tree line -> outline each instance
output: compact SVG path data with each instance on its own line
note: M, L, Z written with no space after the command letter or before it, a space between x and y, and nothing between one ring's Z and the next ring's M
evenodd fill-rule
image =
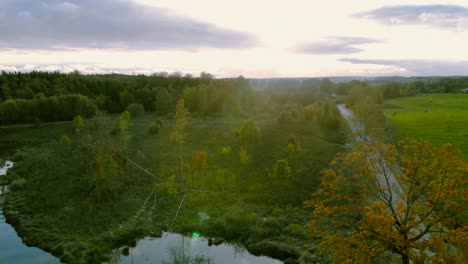
M215 80L211 74L203 72L197 77L175 73L157 73L150 76L142 75L133 76L116 74L96 75L84 75L76 71L68 74L56 72L34 72L26 73L16 72L12 73L2 72L0 76L0 124L6 124L32 122L45 122L70 120L75 116L80 115L86 117L94 115L96 109L111 113L120 113L126 110L131 105L137 104L142 106L145 112L154 112L160 115L166 115L174 112L175 102L181 97L186 97L187 105L191 112L203 114L225 112L238 112L253 106L254 93L248 81L242 77L233 79Z

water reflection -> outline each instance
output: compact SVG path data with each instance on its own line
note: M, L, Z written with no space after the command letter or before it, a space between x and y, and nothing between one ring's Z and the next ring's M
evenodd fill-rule
M12 168L14 163L12 161L8 161L8 159L1 168L0 166L0 176L2 176L6 175L6 174L8 170L8 169Z
M128 256L119 255L118 259L114 259L115 263L131 264L156 263L199 264L204 263L215 264L213 263L232 264L279 264L283 262L263 256L258 257L251 254L243 248L224 243L216 246L209 246L206 238L199 237L195 236L191 237L185 237L179 234L164 232L161 238L154 239L150 238L143 239L138 242L136 247L130 250Z

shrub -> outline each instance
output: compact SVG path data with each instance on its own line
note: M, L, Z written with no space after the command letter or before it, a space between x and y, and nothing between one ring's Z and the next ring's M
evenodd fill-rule
M77 116L75 116L73 120L73 128L75 133L79 133L81 130L82 125L83 127L83 118L79 115Z
M225 146L224 148L223 146L220 152L220 154L226 156L230 154L232 150L233 149L229 146Z
M273 176L278 179L285 179L290 177L291 172L291 168L290 168L287 160L283 159L279 160L277 160L275 166L274 164L274 169Z
M298 224L294 223L292 223L288 225L287 229L290 233L295 235L304 236L306 235L306 231L303 225Z
M161 119L157 119L156 122L157 126L158 124L160 128L163 128L163 123Z
M60 140L59 143L63 145L67 145L71 143L71 142L70 138L66 135L63 135Z
M297 249L291 246L284 244L265 240L260 242L248 245L247 250L253 254L258 256L263 255L267 255L281 260L292 259L298 259L300 255Z
M244 147L241 147L240 154L239 152L240 160L241 165L248 165L250 162L250 157L247 151Z
M275 216L279 216L284 214L284 210L283 210L280 208L274 208L272 211L272 215Z
M149 132L151 134L158 134L161 128L162 130L163 126L163 123L161 119L157 119L155 123L150 127Z
M192 169L197 170L205 169L207 166L207 152L205 151L199 151L194 157L193 161L192 162Z
M260 139L262 135L260 127L258 126L254 120L250 120L246 122L245 122L241 128L237 131L235 132L236 136L238 136L243 144L252 144L257 143Z
M156 123L155 123L150 127L149 132L151 134L158 134L160 130L161 126Z
M14 181L10 184L9 188L14 191L14 190L18 190L23 189L26 187L27 183L26 179L22 178Z
M144 109L143 105L139 104L130 104L129 106L128 104L127 110L133 118L135 118L143 115L144 113Z
M288 140L288 141L287 147L288 153L291 153L297 150L298 150L298 145L296 141L294 136L290 136Z

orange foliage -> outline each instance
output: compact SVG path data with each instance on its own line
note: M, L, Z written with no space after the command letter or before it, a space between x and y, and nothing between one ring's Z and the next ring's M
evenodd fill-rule
M313 208L314 212L309 227L312 233L324 237L321 247L324 253L333 254L335 263L370 263L375 256L389 250L402 256L404 262L411 260L415 263L461 263L468 253L468 229L465 224L468 208L466 200L468 196L468 163L452 145L445 145L436 149L429 142L407 139L400 144L402 151L400 155L394 146L388 144L374 143L367 144L359 151L339 156L330 164L330 168L322 170L322 182L318 191L313 194L312 199L305 201L306 206ZM390 167L399 172L394 176ZM401 165L401 170L394 169Z

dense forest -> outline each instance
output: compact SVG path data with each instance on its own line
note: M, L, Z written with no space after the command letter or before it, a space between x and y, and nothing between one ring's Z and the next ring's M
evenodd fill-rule
M228 79L214 79L211 74L203 72L197 77L175 73L158 73L150 76L142 75L133 76L116 74L102 75L84 75L77 71L67 74L52 72L8 73L3 71L0 75L0 124L49 122L58 121L68 121L78 115L89 117L95 114L97 109L110 113L122 113L132 104L142 105L145 112L154 112L162 116L174 112L174 105L178 98L184 97L190 111L201 115L226 113L237 114L251 110L255 107L266 107L272 103L294 102L304 106L314 102L320 97L333 95L346 96L351 89L362 87L373 87L380 90L384 99L423 93L458 93L460 89L468 87L468 78L448 78L419 80L407 82L391 82L372 86L370 82L358 81L334 83L327 79L288 79L248 80L243 77ZM269 100L258 100L256 90L262 90Z

